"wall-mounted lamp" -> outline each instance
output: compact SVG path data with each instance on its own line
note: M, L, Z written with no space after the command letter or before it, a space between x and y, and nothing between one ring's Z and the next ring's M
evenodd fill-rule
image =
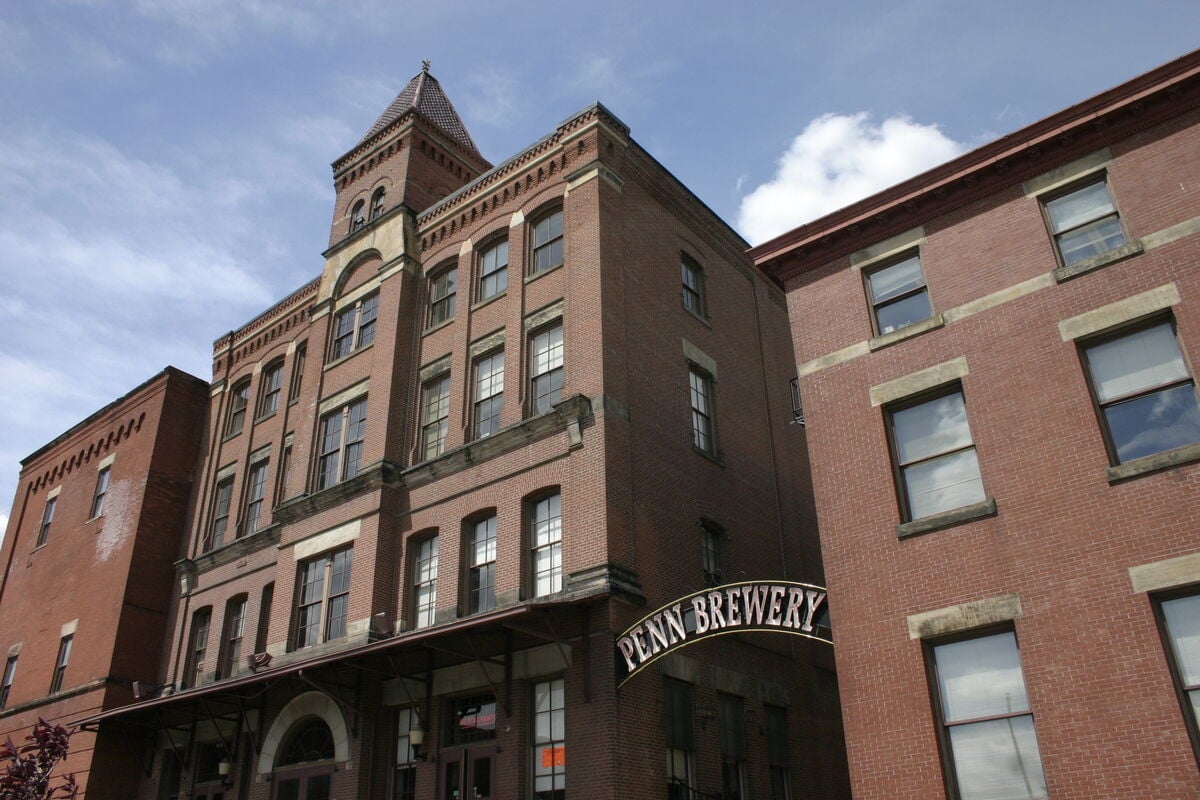
M230 776L232 765L228 757L223 757L217 767L217 772L221 779L222 786L227 789L233 785Z

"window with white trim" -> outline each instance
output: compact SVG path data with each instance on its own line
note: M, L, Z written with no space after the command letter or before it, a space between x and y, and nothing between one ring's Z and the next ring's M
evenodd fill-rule
M243 522L243 535L249 536L255 533L262 527L269 462L266 458L252 465L249 471Z
M222 636L222 645L223 651L217 677L226 678L235 676L240 672L243 640L248 601L247 595L241 595L227 601Z
M562 545L562 518L561 493L554 492L531 503L530 533L533 597L541 597L561 591L563 586Z
M564 380L564 368L563 325L559 322L534 333L530 337L529 349L530 393L530 403L531 413L535 415L550 411L561 398L561 391Z
M497 547L497 515L491 514L485 518L469 523L467 594L467 613L476 613L493 609L496 605L495 591Z
M47 543L50 528L54 517L57 500L57 496L48 499L44 508L43 515L39 528L35 546L40 547Z
M340 638L346 634L346 629L353 549L349 547L302 562L298 571L295 633L293 649L300 649Z
M1193 593L1159 600L1157 604L1160 627L1166 647L1170 669L1185 720L1196 754L1200 759L1200 594Z
M432 328L453 318L455 313L456 297L456 283L457 269L452 266L440 270L431 275L429 318L428 327Z
M229 437L240 433L244 427L250 387L250 379L246 378L235 385L231 391L224 437Z
M68 665L73 644L73 634L61 637L60 645L54 668L50 690L51 695L61 690L63 686L65 678L65 672Z
M437 599L438 551L438 535L433 535L419 541L415 547L413 605L413 620L415 629L434 625Z
M508 239L502 239L483 250L479 257L479 276L477 297L480 302L505 292L507 288L507 271L509 252Z
M531 275L552 269L563 264L563 211L559 209L543 216L532 225L532 248L530 266Z
M275 413L279 404L283 367L283 360L279 359L266 367L263 371L260 380L260 390L258 406L256 413L256 418L261 419L269 416Z
M12 685L15 677L15 671L18 659L18 655L12 655L7 658L4 669L2 682L0 680L0 709L6 708Z
M228 525L230 515L233 484L233 476L228 476L218 482L215 489L208 535L205 542L204 550L208 551L222 545Z
M109 486L111 467L105 466L99 470L89 518L93 519L98 517L104 514L105 501Z
M211 618L211 607L205 607L197 610L193 615L191 624L187 659L182 678L183 688L191 688L201 684L204 672Z
M367 397L362 397L337 410L322 416L317 469L316 490L319 491L356 476L361 465L366 419Z
M695 260L685 254L681 254L681 286L683 307L692 313L702 318L706 316L706 302L704 276L703 270Z
M476 360L474 367L473 429L477 439L491 435L500 429L503 404L504 378L504 351L496 351Z
M868 295L872 311L872 321L877 335L883 335L929 318L932 314L932 307L919 256L914 253L897 261L864 273Z
M422 408L421 451L420 458L425 461L440 456L444 450L448 431L450 377L447 373L425 384L422 393Z
M707 373L694 366L689 369L689 392L692 414L693 445L698 450L711 456L716 456L717 452L714 423L713 398L713 386L712 377Z
M565 767L566 759L565 736L565 683L563 678L539 682L533 686L534 731L532 746L533 788L534 800L565 800Z
M371 344L375 336L379 297L378 292L374 292L359 299L351 305L338 311L335 317L333 338L330 354L330 360L335 361Z

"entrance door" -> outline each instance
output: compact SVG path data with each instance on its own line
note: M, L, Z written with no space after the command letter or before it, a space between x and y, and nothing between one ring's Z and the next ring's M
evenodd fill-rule
M304 769L285 772L276 772L274 779L274 800L331 800L332 767L320 767L313 769Z
M443 765L442 800L491 800L493 793L492 787L494 774L495 747L459 750L453 753L443 753Z

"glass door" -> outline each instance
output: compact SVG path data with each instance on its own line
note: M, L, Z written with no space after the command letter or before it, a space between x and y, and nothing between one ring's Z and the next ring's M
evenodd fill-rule
M448 752L444 751L441 757L443 761L441 800L491 800L493 792L494 764L495 747L486 747Z

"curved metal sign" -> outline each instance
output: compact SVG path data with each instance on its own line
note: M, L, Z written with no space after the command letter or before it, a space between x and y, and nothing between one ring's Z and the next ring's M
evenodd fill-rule
M666 654L711 636L729 633L759 631L793 634L832 644L825 588L814 585L787 581L753 581L711 587L676 600L647 615L616 638L616 661L618 687L646 666Z

